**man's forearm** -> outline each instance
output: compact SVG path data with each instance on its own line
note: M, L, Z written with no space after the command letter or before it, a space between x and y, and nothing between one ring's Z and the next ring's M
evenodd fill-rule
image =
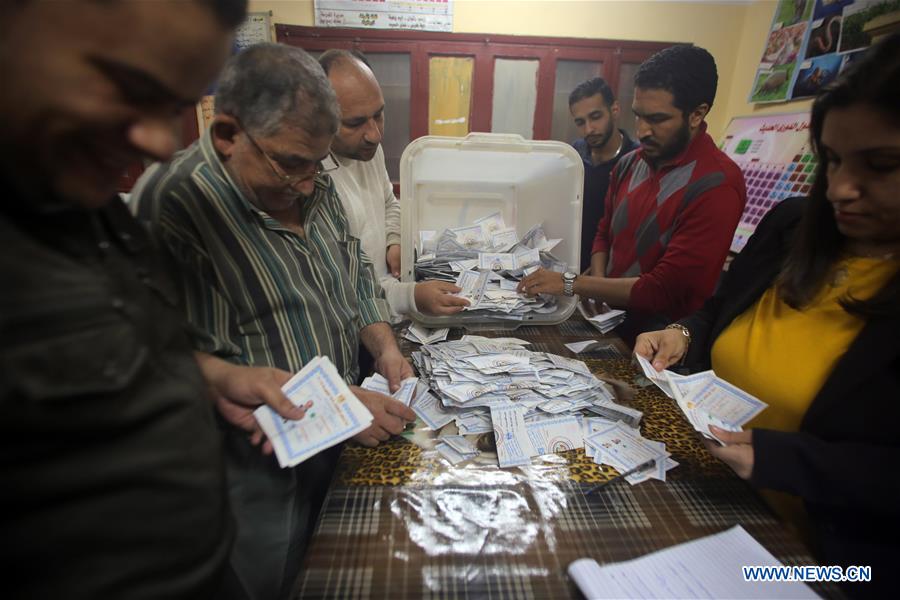
M194 356L207 383L212 387L217 387L218 382L221 382L227 371L234 365L211 354L199 351L194 351Z
M360 339L363 344L376 360L385 352L395 351L399 354L399 351L393 331L387 323L383 322L378 322L369 325L360 330Z
M580 296L594 298L603 301L616 308L625 308L628 304L632 289L639 278L613 278L589 276L579 276L574 283L574 292Z
M587 274L597 277L605 277L606 273L607 261L608 254L605 252L596 252L591 257L591 262L590 273Z

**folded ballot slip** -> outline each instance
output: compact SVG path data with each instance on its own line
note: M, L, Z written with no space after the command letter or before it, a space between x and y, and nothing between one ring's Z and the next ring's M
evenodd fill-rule
M635 357L644 375L667 395L675 400L694 429L706 437L721 442L710 433L709 426L713 425L728 431L742 431L742 427L765 409L768 405L750 394L720 378L711 370L685 376L666 370L658 373L649 361L636 353Z
M597 314L590 314L586 308L584 302L579 302L577 306L580 313L588 322L602 333L605 334L613 330L625 320L626 314L625 310L613 309L605 303L600 304Z
M409 326L404 338L418 344L432 344L437 342L446 340L449 333L449 328L429 329L414 323Z
M368 428L373 420L371 413L352 393L328 357L316 357L281 388L293 404L300 406L313 403L301 420L284 419L268 406L263 406L254 411L254 416L261 428L273 445L279 464L282 468L294 466L322 451L339 443Z

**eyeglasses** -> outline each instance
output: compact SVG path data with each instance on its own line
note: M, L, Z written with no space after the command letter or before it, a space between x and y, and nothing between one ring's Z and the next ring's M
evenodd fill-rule
M244 133L256 149L266 160L275 175L288 187L292 187L298 183L338 169L339 165L332 152L329 152L323 159L316 161L305 160L291 170L301 171L303 173L299 175L288 174L278 161L265 152L243 125L239 123Z

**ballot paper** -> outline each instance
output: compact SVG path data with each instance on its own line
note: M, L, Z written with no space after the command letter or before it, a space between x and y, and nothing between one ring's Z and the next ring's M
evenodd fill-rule
M467 310L474 310L481 301L484 294L487 283L488 274L486 272L470 271L461 272L455 283L461 290L457 295L469 301L469 305L464 308Z
M435 446L435 448L451 465L455 465L465 461L476 457L479 453L465 454L461 453L457 449L450 445L439 441Z
M353 395L328 357L315 357L281 388L294 405L303 406L311 402L311 406L301 420L286 420L268 406L260 406L253 414L261 428L273 445L279 464L282 468L294 466L318 453L347 439L368 428L374 418L365 406Z
M442 406L439 399L430 392L426 392L417 396L411 406L413 410L426 424L431 429L436 431L454 419L454 415Z
M391 393L389 387L389 382L381 375L377 373L364 379L360 387L367 390L381 393L385 395L390 396L408 406L410 405L415 395L416 389L419 383L418 378L412 377L401 381L400 387L395 393Z
M496 271L511 271L519 268L516 254L506 253L501 253L483 252L479 254L478 265L478 269L486 269Z
M615 424L617 421L599 417L587 417L582 419L581 425L582 427L582 435L583 439L587 439L592 435ZM594 458L595 453L593 447L589 444L584 444L585 455L590 458Z
M484 229L479 225L450 229L456 237L457 242L462 246L466 248L477 248L483 246L485 241Z
M583 302L578 302L578 309L582 316L594 327L604 334L614 329L625 320L626 314L625 310L613 309L606 303L601 303L596 314L589 314Z
M663 443L644 439L637 430L627 426L623 423L617 422L590 435L584 442L592 448L594 460L599 464L607 464L617 469L620 473L624 473L651 461L654 463L654 468L638 472L626 478L632 485L651 477L664 481L667 468L666 460L669 456Z
M513 248L518 242L518 236L515 229L505 229L503 230L494 232L491 236L491 245L494 250L498 252L507 252Z
M533 449L537 455L542 455L563 452L584 447L581 425L575 416L569 415L554 418L534 420L526 424L526 430Z
M463 435L444 435L439 438L439 442L445 443L461 454L464 455L477 455L479 452L473 441Z
M462 342L469 342L473 343L482 342L490 342L501 345L509 345L526 346L531 345L531 342L519 338L509 337L490 338L482 336L470 335L465 335L459 340Z
M432 329L428 329L413 322L408 328L404 338L415 343L422 344L430 344L446 340L449 333L449 328Z
M639 410L619 404L605 398L594 398L591 405L586 409L590 412L603 418L615 421L621 421L629 426L634 428L638 427L642 414Z
M523 269L527 267L540 266L541 260L541 256L539 250L530 248L523 248L513 254L516 261L516 268L521 268Z
M411 356L422 381L429 387L421 406L417 400L412 407L431 428L437 429L452 420L462 435L498 432L498 461L502 467L528 465L532 456L583 447L582 419L587 415L595 415L637 427L643 414L635 409L617 404L611 388L592 374L584 362L547 353L528 350L528 342L517 338L489 338L471 335L460 340L424 345Z
M598 354L603 358L625 358L621 351L613 344L607 341L599 340L585 340L587 341L576 342L565 344L566 348L576 354L588 352Z
M437 235L437 231L431 230L419 230L419 255L425 255L434 252L435 248L434 242Z
M474 221L474 223L482 228L484 236L488 238L495 233L506 229L506 225L500 212L496 212L492 214Z
M524 416L526 412L525 406L504 406L502 407L492 407L490 411L496 443L499 466L503 467L522 466L530 463L531 457L538 454L532 445L525 426Z
M641 599L666 598L686 598L707 599L730 598L765 599L813 599L819 597L803 582L749 581L744 580L742 566L774 567L783 565L738 524L723 532L667 548L630 561L601 565L591 558L578 559L569 565L568 572L587 600L622 598Z
M518 285L522 278L542 268L560 272L567 271L567 264L555 258L550 252L562 239L547 239L542 224L534 225L520 241L516 230L507 226L499 212L476 220L472 225L448 229L436 233L431 231L419 232L420 252L416 259L414 270L416 281L435 280L453 282L463 290L458 295L470 301L465 310L492 319L503 321L523 321L531 314L551 314L559 311L560 301L556 296L547 295L530 296L518 293ZM406 335L413 342L415 336ZM486 279L480 279L486 273Z
M669 370L657 372L650 362L636 353L635 357L644 375L661 389L665 394L674 399L694 429L709 439L716 439L709 430L711 424L728 431L741 431L743 426L765 409L768 405L748 393L720 378L711 370L687 376L680 375Z

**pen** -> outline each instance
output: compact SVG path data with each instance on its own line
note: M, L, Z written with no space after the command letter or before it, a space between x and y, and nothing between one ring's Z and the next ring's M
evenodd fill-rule
M646 469L651 466L655 465L658 459L654 458L649 460L613 477L607 481L599 484L593 487L586 492L585 495L589 495L621 479Z

